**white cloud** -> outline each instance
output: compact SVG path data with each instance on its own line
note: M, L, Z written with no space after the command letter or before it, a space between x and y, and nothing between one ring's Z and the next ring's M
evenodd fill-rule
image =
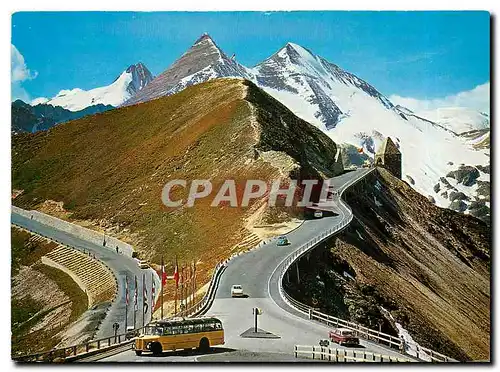
M34 70L33 72L29 70L26 64L23 56L13 44L11 44L11 90L12 100L18 99L22 99L24 101L29 101L30 99L29 95L22 85L23 81L31 80L37 77L38 73Z
M49 101L49 99L45 97L40 97L36 98L31 101L31 105L34 106L39 104L43 104Z
M409 97L402 97L397 95L393 95L389 97L392 102L408 108L416 113L435 109L453 107L460 107L472 109L489 114L490 110L490 82L479 85L471 90L462 92L442 98L427 100L422 100Z

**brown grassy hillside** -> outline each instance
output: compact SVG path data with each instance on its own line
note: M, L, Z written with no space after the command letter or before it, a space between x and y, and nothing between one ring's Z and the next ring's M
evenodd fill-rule
M49 131L13 136L12 167L13 189L25 190L13 202L22 208L40 208L46 200L62 201L66 210L72 212L70 219L77 221L91 221L111 234L135 244L142 255L159 263L162 253L170 263L177 253L181 261L200 260L201 269L212 267L219 260L228 256L230 248L249 232L244 231L244 221L256 208L209 207L212 197L197 202L194 208L168 209L161 203L161 193L164 185L171 179L213 179L215 192L219 182L227 178L235 180L237 184L248 179L288 179L290 172L299 177L331 176L340 170L334 170L335 143L311 125L297 118L285 107L249 82L233 79L219 79L187 88L178 94L137 105L121 108L56 126Z
M459 359L486 360L490 355L490 228L483 222L473 217L436 207L407 184L395 178L384 169L378 169L375 175L347 193L345 198L353 210L355 218L349 228L337 238L332 240L322 249L318 249L308 263L303 262L301 267L304 271L301 286L292 285L290 291L307 302L318 301L321 308L325 311L360 322L377 329L379 319L383 318L380 306L390 311L395 320L405 327L418 343ZM344 272L350 273L354 280L345 277ZM387 320L383 326L387 331Z
M12 227L11 232L12 253L11 276L12 293L11 302L11 334L12 356L37 352L53 348L61 341L63 332L87 310L88 302L87 296L67 274L51 267L42 264L40 258L57 247L57 243L51 242L38 238L23 230Z

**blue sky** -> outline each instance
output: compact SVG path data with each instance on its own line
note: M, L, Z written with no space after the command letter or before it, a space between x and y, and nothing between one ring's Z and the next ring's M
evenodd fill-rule
M55 96L60 90L76 88L89 89L109 84L129 65L142 60L155 76L164 70L188 48L204 32L208 32L219 46L229 55L235 52L238 62L250 67L270 56L289 41L299 44L367 81L387 96L394 95L419 99L434 99L469 90L490 80L490 37L489 12L356 12L347 12L149 12L20 12L12 15L12 42L24 59L26 70L15 83L30 98Z

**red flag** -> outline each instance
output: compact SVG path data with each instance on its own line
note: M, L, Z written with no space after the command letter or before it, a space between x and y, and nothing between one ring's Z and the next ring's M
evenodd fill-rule
M177 257L176 257L174 273L174 279L176 283L176 287L178 287L179 281L179 277L178 266Z
M162 257L161 266L161 274L162 282L162 286L165 286L167 278L166 271L165 273L165 268L163 259L163 255Z

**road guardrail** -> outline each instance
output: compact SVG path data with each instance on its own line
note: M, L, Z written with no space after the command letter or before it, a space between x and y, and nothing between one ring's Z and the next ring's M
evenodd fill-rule
M384 344L392 348L396 348L405 353L409 348L413 349L418 359L422 361L437 362L458 362L458 361L443 354L416 344L406 342L400 338L365 327L359 324L341 319L327 314L321 313L316 309L297 300L287 293L283 286L283 280L286 273L295 262L308 252L313 249L320 243L330 237L340 232L350 224L353 218L352 211L348 204L343 201L341 197L345 190L373 172L376 168L372 168L367 172L341 187L338 192L340 205L347 213L347 219L308 242L287 257L283 263L278 281L279 292L284 301L290 306L296 310L308 316L310 320L315 320L333 326L341 326L353 330L358 337Z
M52 349L48 351L19 356L13 356L12 359L17 362L61 362L77 360L77 359L89 356L95 353L107 351L113 348L128 344L133 342L133 340L127 339L127 333L117 334L118 335L89 341L71 346ZM146 327L140 327L134 331L139 332Z
M340 362L344 363L349 362L376 362L380 363L385 362L414 362L414 360L376 353L360 350L353 350L334 348L330 348L319 346L296 345L294 348L294 354L295 358L302 356L307 358L333 362Z

